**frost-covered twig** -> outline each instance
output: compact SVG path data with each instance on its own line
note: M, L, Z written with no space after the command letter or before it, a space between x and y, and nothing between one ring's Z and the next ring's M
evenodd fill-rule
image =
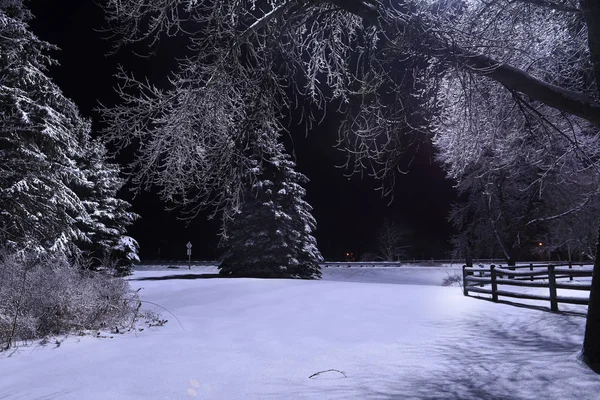
M343 375L344 378L347 378L347 376L345 372L335 369L327 369L329 370L320 371L313 374L309 376L309 379L320 375L327 372L336 372L342 375Z

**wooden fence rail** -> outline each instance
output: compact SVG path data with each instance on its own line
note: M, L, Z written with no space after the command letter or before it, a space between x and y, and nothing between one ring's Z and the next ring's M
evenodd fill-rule
M462 267L463 275L463 294L468 297L469 292L490 294L493 301L498 301L498 296L522 299L549 301L551 310L558 311L558 303L576 304L587 305L590 297L579 297L561 296L557 295L557 289L562 289L586 291L591 291L591 283L573 281L573 277L592 277L592 268L581 266L574 267L570 264L528 265L514 266L503 268L493 265L486 267ZM548 288L548 295L528 293L521 293L498 289L499 286L511 286L541 288Z

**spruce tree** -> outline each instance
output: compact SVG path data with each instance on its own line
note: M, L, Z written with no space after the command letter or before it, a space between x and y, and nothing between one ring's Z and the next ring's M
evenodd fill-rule
M21 251L42 253L59 251L73 257L87 251L100 260L109 255L119 259L117 267L126 270L137 258L137 243L125 235L127 226L138 216L128 211L130 204L117 198L117 193L124 184L117 165L108 163L104 144L91 139L91 124L80 115L77 106L65 96L47 74L47 68L55 62L46 54L55 47L39 39L31 32L27 23L31 16L20 0L0 0L0 244Z
M83 156L81 142L85 134L86 124L80 116L77 108L59 89L46 74L47 67L54 62L46 53L55 47L35 37L26 22L32 17L19 0L2 0L0 4L0 149L2 161L0 165L0 243L21 250L31 250L39 252L56 251L73 253L73 240L83 236L75 224L75 218L84 219L86 212L82 203L71 187L84 183L85 178L76 165L75 158Z
M76 189L89 217L78 220L79 229L85 234L84 239L77 242L78 248L89 255L95 260L90 266L97 266L106 262L117 263L113 266L121 273L126 273L134 263L139 260L137 253L138 246L136 241L126 235L126 229L140 216L128 210L131 206L128 202L118 197L118 192L123 188L125 181L120 175L120 169L118 165L108 161L105 145L98 139L87 141L85 148L85 157L79 161L79 166L86 177L85 185Z
M219 267L221 275L243 277L294 278L313 279L320 278L321 274L318 262L323 260L312 232L316 229L316 222L311 213L312 208L304 199L306 192L302 185L308 182L306 176L294 170L295 164L285 152L280 142L271 148L265 149L260 159L254 159L251 173L257 178L252 181L240 208L230 221L225 221L225 232L224 245L227 250Z

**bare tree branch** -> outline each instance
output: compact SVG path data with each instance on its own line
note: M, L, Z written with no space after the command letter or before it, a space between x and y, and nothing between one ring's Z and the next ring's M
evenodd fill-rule
M580 92L570 90L551 84L532 75L521 69L497 60L485 55L472 52L462 48L456 42L444 40L437 35L436 27L424 20L418 16L410 15L401 18L384 9L379 10L360 0L352 0L344 1L330 0L344 9L361 17L367 23L376 23L382 26L383 31L394 31L400 29L410 34L410 36L420 38L420 50L424 53L437 58L458 68L466 69L473 73L485 76L496 81L511 90L522 93L537 101L549 106L586 119L600 128L600 103ZM407 2L399 1L400 6ZM376 13L380 14L375 18Z

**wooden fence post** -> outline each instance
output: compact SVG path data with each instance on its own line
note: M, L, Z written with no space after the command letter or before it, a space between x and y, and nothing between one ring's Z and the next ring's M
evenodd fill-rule
M467 283L466 276L467 278L467 272L466 270L467 266L465 265L462 266L463 284L463 292L464 296L468 296Z
M572 270L572 263L573 262L569 261L569 269ZM569 274L569 280L572 281L573 281L573 275Z
M479 272L479 277L484 277L484 272L482 271ZM479 287L483 287L485 286L484 283L480 283L479 286ZM483 265L480 265L480 267L483 267Z
M497 287L496 276L495 265L491 265L490 268L491 276L492 296L493 301L496 302L498 301Z
M533 272L533 265L534 264L530 263L530 271ZM533 281L534 280L534 276L532 274L530 277L530 281Z
M555 270L555 266L553 265L548 265L548 274L549 284L550 296L551 310L554 311L558 311L557 294L556 283Z

